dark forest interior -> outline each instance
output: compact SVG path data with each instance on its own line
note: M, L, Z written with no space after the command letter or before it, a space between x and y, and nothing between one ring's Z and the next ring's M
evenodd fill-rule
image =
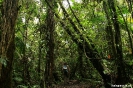
M0 0L0 65L0 88L119 88L132 88L133 82L133 9L133 0Z

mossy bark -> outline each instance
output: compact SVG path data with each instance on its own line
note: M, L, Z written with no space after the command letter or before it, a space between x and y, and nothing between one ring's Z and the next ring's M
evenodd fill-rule
M14 55L15 46L14 42L15 34L15 25L18 13L18 1L20 0L4 0L2 4L1 12L2 14L2 19L1 17L2 21L0 29L1 27L1 43L0 41L1 46L0 44L1 49L1 53L0 54L2 60L3 58L6 62L6 65L2 64L2 68L0 72L1 72L0 75L1 73L0 82L0 87L3 88L12 88L12 66Z

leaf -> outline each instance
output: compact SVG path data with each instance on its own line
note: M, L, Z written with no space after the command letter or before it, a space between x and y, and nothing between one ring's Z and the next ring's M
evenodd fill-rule
M23 80L23 79L19 77L15 77L14 80L18 82L22 82Z
M6 67L7 63L7 58L2 56L1 55L0 62L0 63Z
M23 85L18 85L17 88L29 88L27 86Z

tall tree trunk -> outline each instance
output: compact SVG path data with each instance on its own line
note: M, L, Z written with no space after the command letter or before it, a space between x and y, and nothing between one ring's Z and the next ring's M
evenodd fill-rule
M131 30L131 26L129 27L128 28L128 24L122 13L121 9L117 6L123 19L125 25L128 35L130 45L132 57L133 55L133 43ZM131 19L130 21L130 26L131 24ZM132 16L133 16L133 15L132 14Z
M24 33L23 38L24 45L23 50L22 56L23 54L22 58L23 70L23 74L22 72L23 76L23 83L26 85L28 85L29 80L30 80L29 72L28 68L29 70L28 61L28 55L26 55L26 50L27 52L26 47L26 46L28 35L28 28L27 28L30 18L31 17L26 17L28 18L25 18L24 30L23 35ZM33 12L28 12L28 14L31 14Z
M41 69L40 66L41 68L41 64L42 52L42 48L41 50L42 46L41 40L42 41L41 39L39 42L39 52L38 56L39 60L38 61L38 75L40 82L41 80L40 81L41 77ZM40 32L40 40L41 38L41 30Z
M47 33L46 31L47 39L47 53L46 60L47 58L46 65L46 73L45 71L46 75L44 76L47 76L45 80L46 81L48 82L48 85L46 83L46 87L48 87L49 84L50 87L53 82L53 78L54 64L54 33L55 27L54 14L53 10L49 7L47 7L47 11L46 24L47 25L46 28ZM54 6L54 2L55 4L54 0L48 0L48 2L52 5L50 6Z
M0 56L1 58L1 54L2 50L1 52L2 48L1 43L1 39L2 35L1 37L2 33L2 21L0 21ZM0 63L0 78L1 76L2 63ZM0 20L2 20L2 17L0 13Z
M38 58L39 56L38 65L38 75L40 80L40 75L41 71L40 67L41 63L41 53L42 55L41 50L41 46L42 46L39 42L39 54Z
M109 10L107 9L109 9L108 5L104 0L103 3L103 8L105 12L108 23L106 29L107 36L106 34L108 43L108 48L109 52L108 50L109 54L108 52L109 55L110 53L111 59L114 59L116 55L116 50L115 43L115 39L114 32L112 27L111 18L110 20L111 16L108 14L110 14Z
M78 51L79 56L78 59L78 66L79 64L78 69L79 69L78 72L79 70L79 75L83 78L87 77L85 76L87 75L83 73L87 73L85 72L87 71L83 70L84 65L83 67L84 63L83 62L83 54L84 54L82 50L79 48Z
M127 83L127 79L128 81L127 76L125 71L125 67L123 57L122 47L121 34L120 28L118 20L118 18L115 5L115 0L108 0L109 7L112 12L112 20L115 32L115 40L116 54L117 69L118 78L117 76L116 84L123 84Z
M27 81L25 80L27 80L26 76L27 72L27 62L26 49L27 35L27 25L26 27L27 22L26 20L24 28L25 29L24 34L23 40L24 42L23 55L22 61L23 67L23 82L26 86L27 85Z
M1 59L7 60L6 61L6 65L5 67L3 63L2 68L0 72L1 72L0 83L0 87L3 88L11 88L12 86L12 64L14 56L15 44L14 45L15 29L15 25L18 13L18 1L20 0L4 0L2 6L2 11L1 9L2 13L1 11L2 15L2 21L1 28L2 32L1 37L1 51L0 56L1 54Z
M39 33L40 37L39 45L38 49L39 47L38 59L39 57L38 64L38 75L40 83L40 88L44 88L44 76L43 74L41 79L41 67L42 63L41 65L42 55L43 53L42 52L43 42L42 44L43 38L42 40L43 33L45 34L45 32L43 32L43 30L45 28L40 27L42 28L39 28L40 35ZM44 73L44 72L43 71L43 73Z

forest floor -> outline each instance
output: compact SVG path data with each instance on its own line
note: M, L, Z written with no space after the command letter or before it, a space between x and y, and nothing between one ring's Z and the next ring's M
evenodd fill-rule
M59 86L49 87L52 88L93 88L88 85L63 85L65 86L61 85L63 86Z
M54 85L53 87L48 87L51 88L101 88L102 85L98 84L100 85L96 85L94 86L93 84L87 83L82 83L76 80L72 80L70 81L66 84L63 83L58 85Z

